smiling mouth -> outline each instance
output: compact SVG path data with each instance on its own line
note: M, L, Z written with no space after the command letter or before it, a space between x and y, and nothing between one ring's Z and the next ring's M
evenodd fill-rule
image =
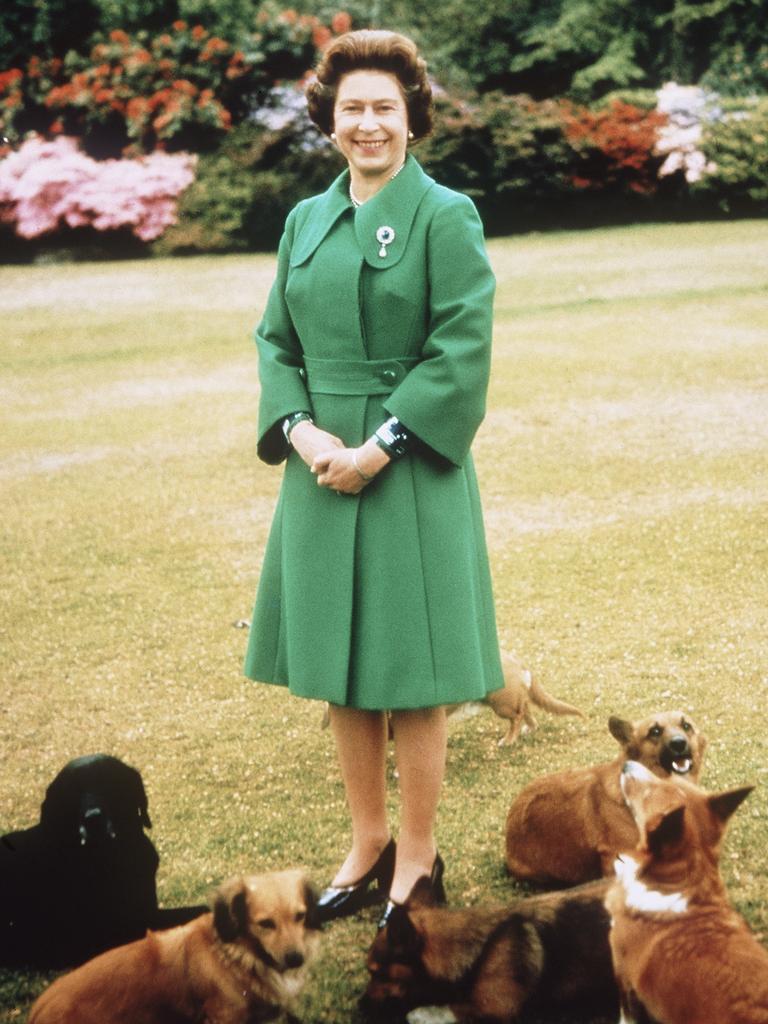
M378 149L386 145L386 140L355 140L355 145L356 145L365 149L371 149L373 150Z

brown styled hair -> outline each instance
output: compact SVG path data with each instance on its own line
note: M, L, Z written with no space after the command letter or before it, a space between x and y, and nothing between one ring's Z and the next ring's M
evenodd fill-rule
M309 117L326 136L333 132L333 114L338 84L346 73L361 70L374 70L388 72L396 77L402 90L408 114L408 127L415 141L424 137L432 130L432 93L426 70L426 63L420 56L416 46L409 38L394 32L382 30L357 30L342 34L331 42L324 52L316 70L316 77L308 86L306 92Z

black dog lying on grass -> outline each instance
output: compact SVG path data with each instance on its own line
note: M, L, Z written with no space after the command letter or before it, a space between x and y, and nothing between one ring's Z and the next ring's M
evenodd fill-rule
M145 789L139 772L114 757L99 754L79 758L68 763L47 788L38 825L0 837L0 966L59 968L77 965L105 950L143 937L147 928L160 929L183 923L208 910L206 906L159 910L155 882L160 857L144 830L151 827Z

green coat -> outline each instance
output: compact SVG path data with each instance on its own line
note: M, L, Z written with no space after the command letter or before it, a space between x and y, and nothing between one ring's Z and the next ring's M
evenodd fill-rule
M487 259L480 220L469 198L436 184L410 155L402 172L356 211L349 200L346 170L324 194L299 203L289 216L279 250L277 275L257 334L261 386L258 455L269 464L288 460L261 573L244 671L251 679L286 685L297 695L365 709L406 709L480 698L502 685L493 598L477 484L469 448L484 414L490 362L494 278ZM364 442L389 415L397 416L422 442L417 451L388 466L356 497L322 488L281 434L282 419L296 410L311 410L316 423L354 447ZM375 236L382 225L394 229L394 239L383 247Z

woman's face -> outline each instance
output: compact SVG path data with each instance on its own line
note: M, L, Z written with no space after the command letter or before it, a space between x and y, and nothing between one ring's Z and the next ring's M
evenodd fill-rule
M399 169L405 158L408 139L408 118L405 100L397 78L391 73L373 70L351 71L342 77L338 85L334 111L334 130L337 146L348 162L353 181L358 177L374 182L380 179L384 182Z

